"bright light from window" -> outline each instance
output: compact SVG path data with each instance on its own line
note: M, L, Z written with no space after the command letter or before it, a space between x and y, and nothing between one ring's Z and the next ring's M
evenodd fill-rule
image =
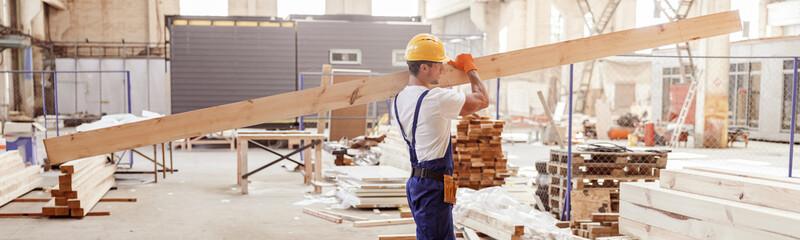
M180 0L179 4L180 8L180 14L183 15L208 16L228 16L228 0Z
M372 0L372 16L419 16L418 0Z
M277 4L278 6L277 13L279 17L285 18L291 14L325 15L325 0L278 0Z

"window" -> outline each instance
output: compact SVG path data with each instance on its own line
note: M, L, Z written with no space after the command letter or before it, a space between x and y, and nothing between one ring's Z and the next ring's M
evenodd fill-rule
M329 52L329 64L348 64L357 65L361 64L361 50L357 49L331 49Z
M760 86L761 62L745 62L743 63L734 63L730 64L729 75L729 91L728 96L729 100L728 109L728 124L732 126L745 126L753 128L758 127L760 90Z
M404 60L405 54L405 50L403 49L396 49L392 51L392 65L395 66L407 66L405 59Z
M791 126L791 109L792 91L792 87L794 79L794 73L793 60L785 60L783 63L783 99L782 130L789 130ZM797 113L800 113L800 103L797 106ZM800 85L798 85L798 89L800 89ZM800 91L797 92L800 94Z

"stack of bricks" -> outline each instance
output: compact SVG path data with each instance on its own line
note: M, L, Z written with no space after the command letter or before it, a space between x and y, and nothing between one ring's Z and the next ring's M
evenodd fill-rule
M501 143L501 136L505 121L500 121L490 120L484 117L471 117L462 117L457 126L457 135L452 137L454 147L453 151L454 159L454 169L453 176L456 180L459 187L468 187L476 190L489 187L504 185L504 179L510 175L507 168L507 160L503 155Z

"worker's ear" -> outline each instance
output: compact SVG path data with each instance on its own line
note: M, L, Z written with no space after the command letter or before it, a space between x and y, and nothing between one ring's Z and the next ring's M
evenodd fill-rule
M430 66L426 63L422 63L421 65L420 63L420 72L426 72L430 70Z

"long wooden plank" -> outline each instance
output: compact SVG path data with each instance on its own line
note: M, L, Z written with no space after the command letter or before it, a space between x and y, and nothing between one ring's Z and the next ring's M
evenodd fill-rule
M103 161L99 163L91 166L78 172L70 174L63 174L59 176L59 191L64 192L74 191L81 186L92 180L92 177L99 171L103 171L106 165Z
M103 161L106 159L104 155L99 155L95 156L87 157L80 159L63 164L59 167L62 173L72 173L79 172ZM56 162L51 164L57 164Z
M79 171L75 171L71 173L63 173L59 176L58 180L59 184L71 184L72 186L76 186L80 185L84 181L97 169L105 165L105 157L96 156L96 157L87 158L84 160L89 160L87 166L82 167ZM76 162L72 161L68 163Z
M17 176L13 184L10 184L4 187L0 188L0 206L4 205L12 200L29 192L35 188L41 186L43 180L40 174L41 168L38 166L30 166L21 171L13 176Z
M660 187L680 191L745 203L791 211L800 213L800 185L752 178L740 177L731 175L689 170L661 170L660 175Z
M343 219L339 217L332 215L313 209L308 208L304 208L302 212L328 221L336 223L342 223Z
M84 189L91 188L95 186L100 182L104 180L107 176L112 175L116 172L116 166L103 164L96 168L91 169L91 171L85 173L87 174L85 178L80 180L80 182L75 184L59 184L59 191L64 192L65 197L70 198L78 198L70 195L74 195L74 192L79 192Z
M497 216L495 214L477 209L469 209L467 213L467 217L484 223L492 227L509 233L512 235L520 235L524 234L524 225L514 223L505 221L501 219Z
M477 220L469 218L463 218L461 222L465 227L468 227L485 234L495 239L504 240L517 240L521 239L521 235L512 235L512 234L499 229L493 227Z
M70 205L71 213L70 215L74 217L82 217L86 215L99 201L110 189L114 185L115 181L114 176L110 176L92 190L91 194L84 199L83 198L78 206L80 208L75 208L74 205Z
M407 70L374 77L239 102L132 123L57 137L44 140L48 157L53 165L75 159L160 143L195 136L309 114L379 101L393 97L404 88L409 77ZM736 32L742 29L737 11L729 11L653 26L622 31L475 58L475 62L483 79L490 79L616 55L651 48ZM438 87L447 87L469 83L466 73L446 64Z
M620 233L630 236L634 237L641 240L698 240L701 238L693 238L688 236L683 233L672 232L667 230L646 224L634 221L624 218L619 218L620 229Z
M709 167L686 167L683 169L691 170L708 172L720 174L724 174L741 177L773 181L800 185L800 179L796 178L782 177L777 177L768 175L753 173L743 172L739 171L725 170L717 168Z
M0 154L0 177L9 175L22 170L25 166L21 156L17 150L13 150Z
M759 206L699 195L661 188L655 183L622 183L620 195L622 201L626 201L648 207L678 214L726 226L740 228L748 228L788 236L800 236L800 228L795 227L800 225L800 213Z
M398 234L394 235L379 235L378 238L380 240L416 240L416 234Z
M625 201L621 201L619 207L623 217L630 220L643 223L672 232L681 233L693 238L703 239L738 240L765 239L797 239L755 229L734 227L726 226L670 212L643 206Z
M362 227L381 226L394 225L407 224L411 224L415 223L413 218L402 218L398 219L385 219L377 220L357 221L353 222L353 226L356 227Z
M109 177L113 178L113 175L116 170L116 165L107 165L101 168L100 168L86 181L82 184L78 186L71 191L61 190L64 191L64 196L69 199L83 199L91 193L91 191L101 184ZM65 186L61 186L62 188Z
M361 217L349 215L341 213L330 211L318 209L314 209L317 211L321 212L338 217L339 217L345 220L352 221L367 221L370 219Z

